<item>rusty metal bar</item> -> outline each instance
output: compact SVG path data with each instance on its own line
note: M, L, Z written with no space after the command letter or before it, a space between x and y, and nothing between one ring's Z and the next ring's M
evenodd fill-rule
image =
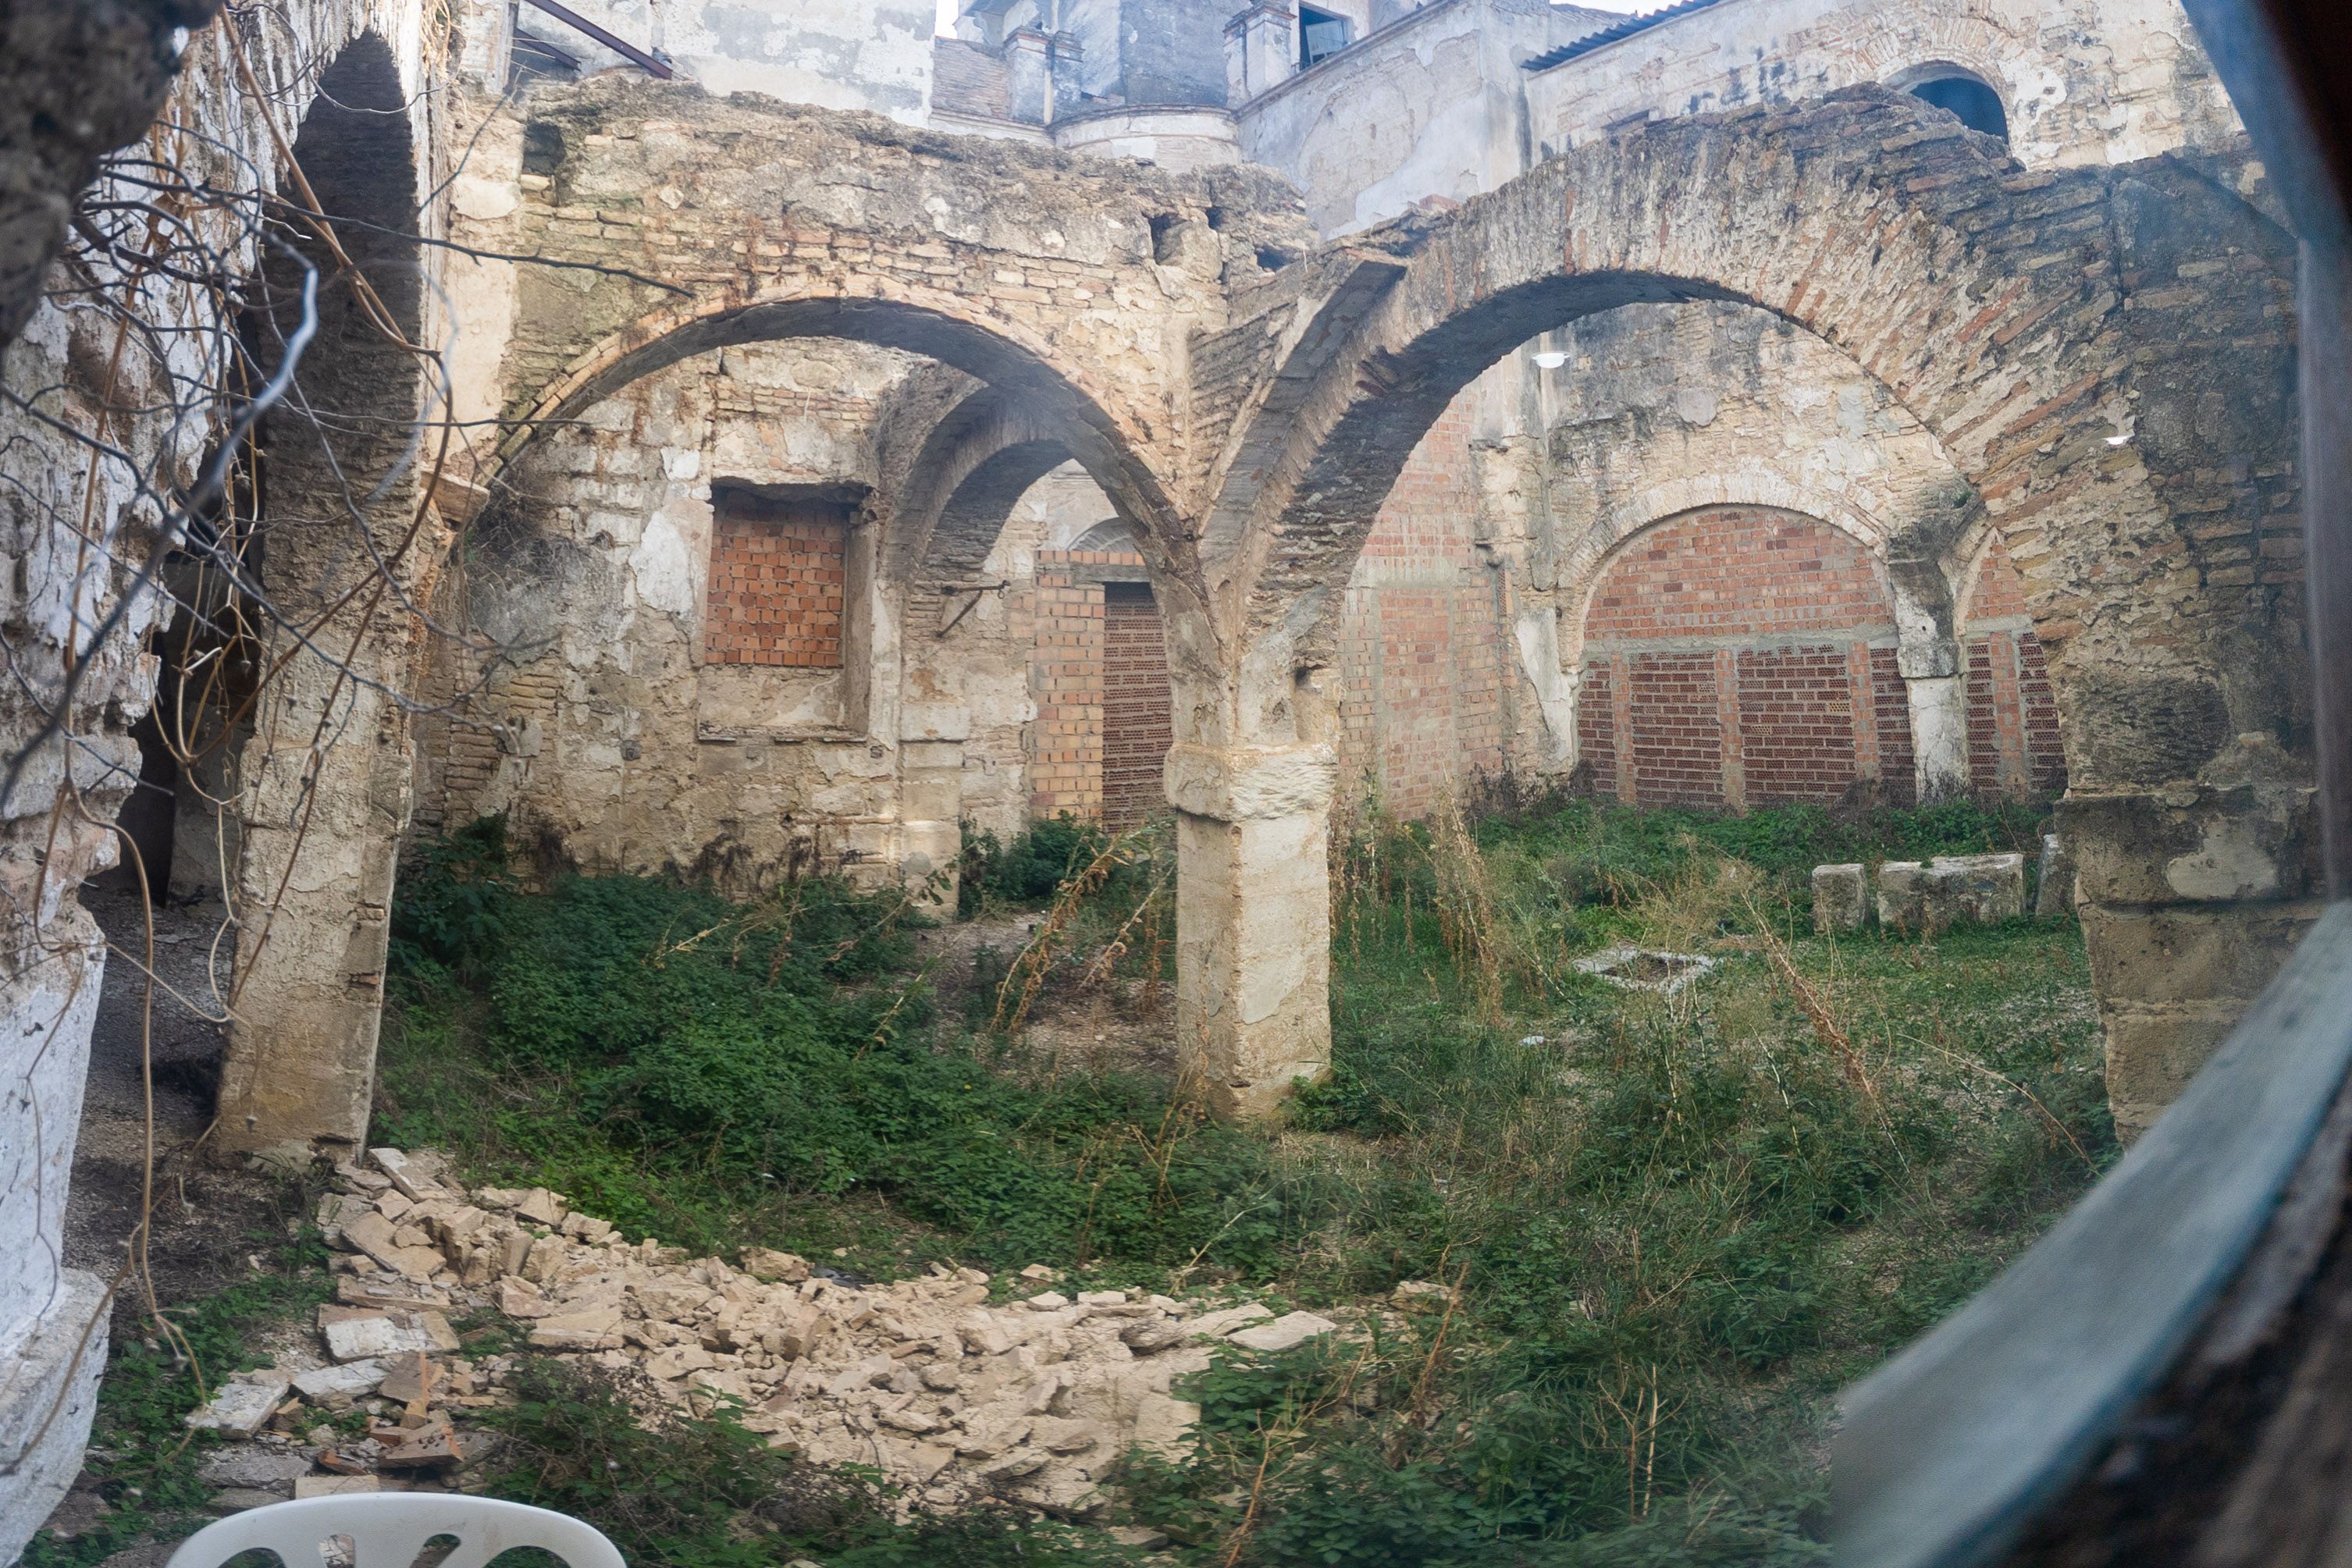
M554 0L524 0L532 7L565 24L620 55L657 78L665 80L673 79L675 73L671 67Z

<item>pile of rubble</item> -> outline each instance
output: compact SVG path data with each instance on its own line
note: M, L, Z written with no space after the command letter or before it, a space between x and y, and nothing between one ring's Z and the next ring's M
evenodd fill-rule
M634 1244L546 1189L460 1189L436 1157L379 1148L365 1167L341 1165L318 1217L336 1256L336 1302L319 1309L317 1345L284 1351L271 1368L237 1375L190 1422L261 1444L269 1453L227 1450L211 1462L236 1475L230 1506L344 1490L458 1484L480 1448L467 1414L502 1402L513 1355L466 1355L450 1319L494 1307L537 1353L593 1367L639 1373L658 1396L699 1415L733 1401L748 1427L817 1463L869 1465L901 1488L908 1505L950 1510L987 1495L1081 1519L1101 1506L1100 1479L1131 1448L1168 1452L1182 1441L1200 1412L1173 1391L1177 1379L1205 1368L1220 1341L1267 1352L1289 1348L1339 1328L1325 1317L1115 1291L1061 1293L1051 1269L1022 1270L1013 1299L992 1303L992 1277L968 1268L885 1284L862 1284L789 1253L749 1249L735 1266L644 1239ZM1399 1303L1418 1310L1444 1288L1406 1286Z

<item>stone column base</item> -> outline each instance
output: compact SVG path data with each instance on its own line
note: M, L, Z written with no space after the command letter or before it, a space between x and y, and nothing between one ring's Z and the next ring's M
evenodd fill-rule
M1329 1061L1328 803L1337 764L1328 747L1252 748L1224 754L1181 745L1168 754L1169 798L1179 812L1178 967L1179 1051L1188 1071L1198 1075L1213 1113L1226 1119L1267 1120L1278 1114L1296 1081L1321 1079Z
M35 1323L31 1338L12 1354L0 1351L0 1563L12 1563L60 1502L81 1469L108 1349L104 1283L95 1274L66 1270L47 1313Z

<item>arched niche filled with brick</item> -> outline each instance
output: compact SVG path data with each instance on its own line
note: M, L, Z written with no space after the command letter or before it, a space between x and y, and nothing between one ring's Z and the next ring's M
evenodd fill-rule
M1589 789L1628 803L1738 809L1799 802L1831 803L1863 796L1908 801L1913 793L1912 737L1906 688L1896 664L1897 632L1883 570L1869 545L1818 518L1769 507L1706 506L1662 520L1622 542L1600 575L1584 612L1577 713L1580 774Z
M1957 632L1965 679L1969 784L1978 794L2063 794L2067 778L2059 714L2044 653L2027 606L2024 580L1997 537L1989 537L1971 563L1958 600Z

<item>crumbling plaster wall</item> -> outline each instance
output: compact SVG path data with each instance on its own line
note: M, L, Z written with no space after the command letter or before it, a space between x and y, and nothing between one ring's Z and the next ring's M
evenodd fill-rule
M865 501L881 482L874 437L886 402L920 361L900 352L837 340L810 339L705 353L635 381L540 440L507 478L507 494L480 518L451 585L468 625L509 653L488 668L445 667L442 688L483 687L426 789L448 824L505 812L515 838L552 869L707 874L739 894L763 890L820 858L871 883L894 879L899 864L896 729L898 599L874 570L876 527ZM777 668L713 662L705 644L715 486L860 503L849 540L845 645L840 669Z
M15 209L4 214L7 326L24 330L6 345L0 378L31 413L0 413L0 522L16 570L0 608L15 674L0 702L0 740L12 757L41 733L44 715L63 704L62 733L31 751L0 809L0 1452L15 1462L0 1480L0 1558L13 1557L77 1473L106 1345L104 1290L91 1276L62 1269L61 1225L105 948L77 895L82 881L117 858L111 821L140 771L129 729L152 699L157 664L142 650L162 604L136 578L156 543L161 492L188 482L205 454L207 421L169 422L152 413L205 384L221 355L216 296L200 281L149 277L139 286L138 314L164 329L151 336L121 333L104 312L32 300L24 286L83 289L93 277L47 264L55 234L34 235ZM232 192L285 176L271 132L291 142L322 72L356 37L373 31L402 65L416 166L441 167L448 131L424 67L423 16L404 0L328 0L237 32L263 97L243 90L224 22L205 26L202 7L23 7L10 18L11 66L72 88L78 105L62 123L84 135L83 159L141 130L166 82L159 126L143 133L148 155ZM51 145L37 156L53 179L14 186L35 201L32 220L53 226L90 170ZM198 212L192 219L235 268L257 269L263 258L239 242L233 216ZM47 421L106 438L128 461L99 461ZM19 27L37 16L54 29L63 55ZM93 280L120 298L126 280L100 261ZM68 695L63 676L70 649L79 680ZM12 107L38 110L35 93L10 98ZM12 155L24 144L0 125Z
M1846 86L1875 81L1905 86L1918 67L1961 66L1995 88L2004 98L2012 152L2030 168L2131 162L2186 146L2215 146L2239 133L2238 121L2177 0L1727 0L1664 22L1530 76L1526 89L1533 136L1544 150L1583 145L1631 122L1817 97Z

